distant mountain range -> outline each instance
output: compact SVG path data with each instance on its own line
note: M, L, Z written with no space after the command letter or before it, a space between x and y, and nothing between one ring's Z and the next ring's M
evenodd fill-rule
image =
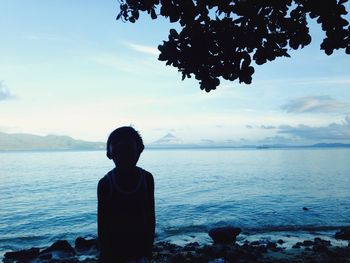
M64 136L52 135L42 136L30 134L21 134L23 133L11 134L0 132L0 151L19 151L42 150L105 150L105 142L92 142L74 139L68 136ZM148 149L171 149L206 148L240 148L255 149L284 148L329 148L350 147L350 144L336 143L321 143L310 145L297 145L295 146L279 144L269 145L237 145L226 143L217 143L213 141L207 142L209 140L203 140L199 143L186 143L172 134L169 133L150 144L146 145Z
M186 143L181 139L178 138L172 134L169 133L164 136L150 144L149 144L147 148L190 148L245 148L258 149L281 148L323 148L350 147L350 144L338 143L321 143L309 145L290 145L278 144L260 145L258 144L236 145L232 142L226 143L224 142L220 143L210 140L206 139L202 139L199 143Z
M1 133L0 131L0 150L5 151L40 150L96 150L105 149L105 143L99 142L92 142L74 139L68 136L62 136L52 135L42 136L29 134L25 134L19 133L15 134Z

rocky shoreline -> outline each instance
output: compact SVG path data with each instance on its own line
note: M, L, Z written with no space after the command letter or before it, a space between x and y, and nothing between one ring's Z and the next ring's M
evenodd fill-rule
M209 231L209 236L214 240L212 244L201 245L195 241L182 246L163 241L157 242L154 246L152 262L221 262L238 262L242 263L249 262L256 262L260 263L273 262L332 262L336 263L341 262L350 262L350 228L344 228L335 233L335 238L347 242L347 245L341 246L335 245L330 241L316 236L312 239L304 240L301 242L297 242L290 247L285 246L285 241L281 239L275 241L257 240L251 241L245 240L239 244L236 240L241 231L239 228L229 227L216 228ZM48 247L44 248L38 248L34 247L29 249L5 253L3 260L4 263L22 262L54 263L72 262L84 262L89 263L98 262L98 244L97 239L86 239L82 237L78 237L73 246L66 240L58 240Z

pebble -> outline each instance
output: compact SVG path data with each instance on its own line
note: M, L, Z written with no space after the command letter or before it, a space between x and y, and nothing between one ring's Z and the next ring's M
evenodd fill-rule
M236 236L238 236L240 234L241 230L240 228L236 228L231 226L225 226L227 227L214 228L210 230L208 234L212 239L214 243L221 244L230 244L235 242L236 240Z
M350 227L344 227L346 228L342 228L339 232L336 232L335 237L336 239L349 240L350 240Z
M202 246L196 242L189 243L182 247L168 242L158 242L154 245L153 256L153 261L159 263L171 262L178 263L195 262L193 263L210 262L237 262L246 263L251 262L264 263L269 262L273 263L282 262L316 262L318 258L322 256L323 262L347 262L350 256L350 241L348 247L332 247L330 241L317 237L312 240L307 240L294 244L293 248L298 248L305 247L305 249L290 255L284 252L286 249L276 245L285 243L281 238L276 242L267 242L259 241L245 242L241 245L236 243L228 244L220 244L206 245ZM76 253L79 249L85 248L81 251L90 251L85 249L95 244L96 240L93 239L89 240L80 237L76 239L75 249L65 240L59 240L55 242L49 247L40 251L40 248L35 248L13 252L6 252L4 262L8 263L25 262L50 263L98 263L98 251L86 255L82 252ZM280 260L265 261L265 257L276 252L281 253L286 256ZM52 258L52 251L65 251L65 257L57 258ZM84 255L85 260L79 260L78 256ZM22 258L15 258L14 255L22 255ZM337 261L332 260L336 257ZM289 258L294 256L298 258ZM303 251L307 251L306 255Z
M276 242L281 245L282 244L285 242L281 239L280 239Z

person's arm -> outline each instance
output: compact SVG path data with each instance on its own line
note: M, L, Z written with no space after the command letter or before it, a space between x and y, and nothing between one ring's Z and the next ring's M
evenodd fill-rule
M97 211L98 217L97 215L98 235L98 239L99 247L102 257L104 253L106 248L106 235L107 231L106 226L106 218L107 220L106 213L105 201L106 189L106 185L102 178L98 183L97 192L97 196L98 202L97 207Z
M156 224L155 209L154 187L154 181L153 176L150 172L148 178L149 178L148 183L149 191L149 195L150 219L150 234L149 238L148 255L147 255L150 260L151 260L152 256L153 245L155 237L155 228Z

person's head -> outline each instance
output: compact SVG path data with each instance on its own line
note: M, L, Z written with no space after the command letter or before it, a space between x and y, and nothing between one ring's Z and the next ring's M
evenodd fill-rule
M129 126L125 126L115 129L109 136L107 142L107 152L106 154L108 158L113 160L116 166L122 169L126 169L135 167L140 155L144 149L143 141L139 133L133 128Z

